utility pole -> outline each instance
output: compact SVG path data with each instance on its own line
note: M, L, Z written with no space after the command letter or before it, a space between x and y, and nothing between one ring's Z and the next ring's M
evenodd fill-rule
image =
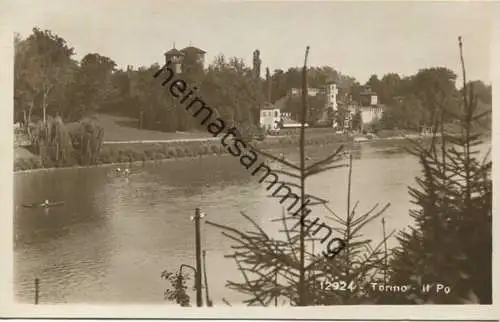
M206 262L206 250L204 250L202 251L203 257L203 270L205 289L205 297L206 305L209 307L214 306L211 304L213 304L211 300L210 299L209 292L207 275Z
M194 223L195 221L195 237L196 259L196 274L195 278L196 298L197 307L203 307L202 294L202 281L201 274L202 270L201 249L200 223L200 220L202 216L199 208L195 208Z
M305 148L305 124L307 120L307 95L308 90L307 79L307 60L310 48L307 46L305 55L304 64L302 71L302 102L300 124L301 122L300 133L300 139L299 143L300 149L300 189L301 205L305 205L306 191L305 187L306 177ZM301 207L299 240L300 244L299 249L299 260L300 258L298 289L298 306L307 306L308 297L307 293L305 273L305 224L304 219L306 215L305 209Z
M37 278L35 278L35 304L36 306L39 302L39 279Z
M384 243L384 270L383 274L384 278L384 286L386 285L387 281L387 271L388 265L387 260L388 260L387 241L385 225L385 217L383 217L382 220L383 233Z

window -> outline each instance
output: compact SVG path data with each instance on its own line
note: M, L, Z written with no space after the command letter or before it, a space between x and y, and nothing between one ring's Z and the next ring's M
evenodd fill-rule
M279 117L279 112L277 111L274 112L274 117Z

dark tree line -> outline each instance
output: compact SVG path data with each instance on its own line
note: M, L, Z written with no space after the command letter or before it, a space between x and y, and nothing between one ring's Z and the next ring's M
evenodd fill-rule
M160 67L159 63L146 67L119 69L112 59L96 53L88 53L78 62L74 57L76 52L65 40L50 31L34 28L33 33L23 40L17 35L15 39L15 92L14 97L15 121L29 123L46 118L60 116L64 122L72 122L97 113L115 113L136 118L141 127L166 131L188 131L196 128L191 116L176 107L164 89L154 83L153 75ZM258 107L257 96L258 88L255 83L251 68L245 66L241 60L236 58L228 59L220 55L204 70L196 60L185 57L180 76L192 86L197 85L205 101L214 106L221 115L237 122L257 124L258 120L252 112Z
M96 53L88 53L79 62L75 58L75 51L65 40L50 31L34 28L32 34L23 40L17 35L15 39L14 92L15 121L29 122L49 116L60 116L64 122L71 122L96 113L116 113L138 119L138 126L164 131L187 131L196 129L197 125L187 113L177 107L162 87L155 86L152 75L161 66L157 64L147 67L119 69L113 59ZM253 127L258 126L258 108L265 100L274 103L285 98L284 111L291 112L296 120L300 119L300 97L289 97L292 88L301 89L301 69L297 67L265 73L266 77L261 80L260 71L262 62L259 52L251 66L246 66L240 58L228 58L220 55L205 69L192 57L188 55L183 60L181 77L193 85L198 85L200 95L226 119L242 126ZM359 102L361 93L367 85L378 94L379 102L387 106L379 123L380 128L417 129L433 123L431 107L435 104L446 105L451 115L456 102L461 97L455 86L456 75L445 67L423 69L413 76L402 77L394 73L385 74L380 80L375 74L364 85L328 66L318 67L309 67L307 75L308 87L323 89L326 82L336 82L339 90L338 99L340 105L353 101ZM322 118L326 99L321 91L318 95L309 97L308 123L314 125ZM474 81L474 86L478 95L479 109L486 110L491 109L491 88L480 81ZM329 115L330 123L334 116ZM445 121L453 120L451 116Z
M438 106L442 109L445 116L443 120L445 124L453 123L456 119L456 115L460 112L458 108L461 98L461 92L463 88L457 88L456 84L457 76L453 71L442 67L420 69L415 75L402 78L397 74L392 73L384 75L380 80L376 75L372 75L367 83L370 88L377 93L380 104L386 105L382 118L379 122L379 127L387 129L404 129L419 130L423 127L430 127L434 122L434 109ZM467 84L473 84L478 98L479 109L485 111L491 109L492 88L481 81L474 81Z

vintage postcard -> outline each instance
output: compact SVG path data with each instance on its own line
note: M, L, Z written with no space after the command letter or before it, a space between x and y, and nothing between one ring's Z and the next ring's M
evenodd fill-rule
M317 2L122 1L23 0L1 3L2 30L2 199L5 204L1 234L0 315L5 317L212 318L467 319L498 319L497 243L493 218L499 193L493 194L495 153L493 145L499 134L493 83L498 74L498 49L500 4L493 2Z

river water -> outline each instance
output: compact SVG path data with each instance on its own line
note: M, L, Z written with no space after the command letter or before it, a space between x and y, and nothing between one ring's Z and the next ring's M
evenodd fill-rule
M182 263L194 265L194 226L190 218L196 207L200 207L211 221L239 228L250 228L248 223L239 213L244 211L275 237L279 234L277 224L270 221L280 215L282 207L276 199L269 198L265 188L232 156L209 156L201 158L154 163L132 169L133 174L128 179L109 177L110 167L82 169L67 169L16 174L14 185L14 205L47 199L65 201L64 206L47 209L33 209L16 206L14 217L14 270L15 296L18 301L32 303L34 296L34 278L40 279L40 303L166 303L163 298L168 283L160 278L163 270L175 271ZM402 229L413 223L407 212L411 206L407 187L415 184L415 177L420 175L420 168L416 159L393 143L362 143L353 147L352 199L360 201L358 209L362 213L376 204L392 203L385 215L387 232ZM216 304L223 298L234 304L241 303L246 297L224 287L227 280L242 281L233 260L224 258L230 251L231 242L212 226L201 224L202 246L207 252L207 271L211 296ZM308 193L331 201L329 206L339 214L345 213L347 168L340 168L307 180ZM382 234L381 222L377 220L366 227L363 233L375 242L380 241ZM314 160L333 152L334 147L310 147L307 153ZM297 151L286 150L285 154L288 160L298 160ZM389 246L397 245L393 237L389 242Z

